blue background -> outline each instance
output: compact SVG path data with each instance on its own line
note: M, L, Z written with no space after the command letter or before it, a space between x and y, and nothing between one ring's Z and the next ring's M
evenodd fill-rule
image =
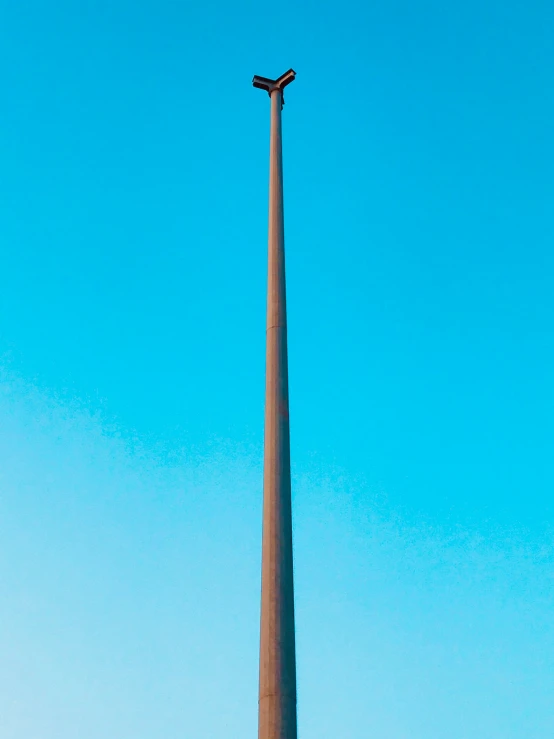
M553 6L546 2L342 2L260 3L0 0L0 251L1 373L0 396L0 730L4 739L240 738L256 735L269 100L250 85L253 74L277 76L293 65L299 77L288 90L283 118L298 645L299 735L304 739L379 737L385 739L551 739L554 729L552 550L554 409L552 308L554 159Z

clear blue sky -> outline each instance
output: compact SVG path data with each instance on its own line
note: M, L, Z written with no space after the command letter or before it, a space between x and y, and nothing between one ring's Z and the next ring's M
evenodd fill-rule
M300 739L550 739L554 736L553 507L554 388L553 382L554 6L549 2L471 0L464 2L251 2L0 0L0 418L0 733L3 739L238 739L256 736L269 106L267 96L251 87L252 74L276 76L292 66L298 72L284 108L285 183L298 643Z

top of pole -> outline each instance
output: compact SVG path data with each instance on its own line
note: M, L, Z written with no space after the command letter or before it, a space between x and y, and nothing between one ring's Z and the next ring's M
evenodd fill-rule
M284 88L294 80L296 75L295 71L292 68L275 80L255 75L253 81L253 86L259 89L266 90L270 96L275 90L279 90L281 92L282 100L282 105L284 105Z

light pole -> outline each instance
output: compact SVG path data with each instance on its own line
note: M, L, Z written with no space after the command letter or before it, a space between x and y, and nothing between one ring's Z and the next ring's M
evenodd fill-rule
M295 72L291 69L276 80L254 76L253 86L268 91L271 101L268 254L268 269L264 459L261 623L260 636L259 713L258 739L297 739L295 634L293 572L288 381L283 196L281 117L284 87L295 79Z

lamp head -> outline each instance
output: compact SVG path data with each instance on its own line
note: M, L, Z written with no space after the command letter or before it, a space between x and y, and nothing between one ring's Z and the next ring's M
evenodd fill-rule
M259 76L254 76L253 81L253 86L259 89L266 90L270 97L273 92L277 90L281 92L282 100L282 105L284 105L284 96L283 91L285 87L293 81L294 81L296 74L293 69L290 69L275 80Z

